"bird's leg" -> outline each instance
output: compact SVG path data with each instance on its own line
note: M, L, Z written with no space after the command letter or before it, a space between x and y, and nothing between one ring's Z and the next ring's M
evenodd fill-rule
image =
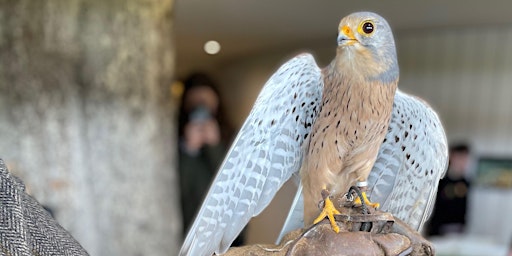
M340 229L338 225L336 224L334 216L336 214L340 214L340 213L335 207L331 199L330 198L329 193L326 189L326 186L324 186L322 191L322 195L324 204L323 208L320 214L313 222L313 224L316 224L321 221L327 216L329 220L332 228L334 232L339 233Z
M364 181L360 181L356 183L356 187L357 185L360 189L361 190L363 199L366 205L370 206L376 209L379 208L380 204L376 202L374 203L369 201L366 194L367 186L367 182L366 180ZM356 204L361 204L361 201L359 197L357 197L354 202Z

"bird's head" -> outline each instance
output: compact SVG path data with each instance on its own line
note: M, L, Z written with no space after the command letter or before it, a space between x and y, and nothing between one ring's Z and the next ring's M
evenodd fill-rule
M393 81L398 78L398 66L396 53L396 49L392 32L390 27L386 20L377 14L369 12L358 12L349 15L342 19L339 26L338 31L337 43L338 61L342 62L344 66L348 65L359 68L365 68L371 77Z

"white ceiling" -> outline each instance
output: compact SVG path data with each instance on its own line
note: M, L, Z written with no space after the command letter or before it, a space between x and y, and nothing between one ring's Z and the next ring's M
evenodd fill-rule
M179 77L196 70L208 70L223 63L247 56L277 49L286 49L305 48L334 41L337 31L337 26L340 19L351 12L364 10L377 12L386 18L394 30L395 34L406 31L443 28L448 27L465 27L472 26L481 27L495 25L512 24L512 0L438 0L430 1L408 0L383 0L379 1L361 0L254 0L176 0L175 13L176 51L177 55L176 70ZM220 53L214 56L206 54L203 50L203 44L209 40L217 40L222 46Z

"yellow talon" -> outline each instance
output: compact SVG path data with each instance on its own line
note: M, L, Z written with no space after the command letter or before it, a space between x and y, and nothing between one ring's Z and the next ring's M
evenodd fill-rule
M332 202L329 197L326 197L324 201L324 206L322 211L318 217L314 220L313 224L316 224L321 221L327 216L329 220L332 228L336 233L339 233L340 229L336 223L334 218L334 214L340 214L340 212L335 208L333 203Z
M374 203L370 202L367 197L366 192L363 191L362 194L365 204L372 207L376 209L379 208L380 204L376 202ZM355 204L361 204L361 201L359 197L356 197L356 199L354 201Z

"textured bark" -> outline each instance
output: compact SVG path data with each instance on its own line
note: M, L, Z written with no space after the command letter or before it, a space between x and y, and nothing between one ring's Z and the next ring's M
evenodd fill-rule
M57 219L84 247L92 255L172 255L178 251L181 223L178 208L177 183L175 166L173 108L168 88L172 79L174 60L172 33L172 0L62 0L42 1L20 0L0 0L0 157L4 159L11 170L25 181L28 190L42 203L53 209Z

